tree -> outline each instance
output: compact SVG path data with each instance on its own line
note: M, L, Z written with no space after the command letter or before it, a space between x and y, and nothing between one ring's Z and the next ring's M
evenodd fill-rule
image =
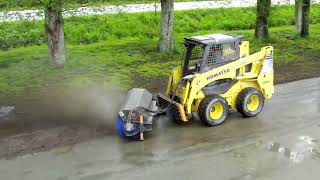
M56 66L59 67L63 67L66 61L65 43L64 30L64 22L62 14L63 8L63 1L65 0L38 0L44 5L45 9L45 29L47 37L47 42L49 54L49 58L52 63Z
M173 33L173 29L174 9L174 0L161 0L161 21L160 34L160 38L158 46L158 50L161 52L172 52L174 49Z
M16 7L18 6L28 8L26 7L42 6L44 7L45 17L45 21L44 25L46 33L49 53L49 58L52 63L53 64L58 67L63 67L66 61L65 45L64 28L64 23L62 14L64 2L67 0L11 0L9 1L0 2L0 6L5 9L10 9L10 7Z
M297 34L301 37L305 37L309 35L309 23L310 5L310 0L295 0L295 18L296 28Z
M256 24L255 33L255 37L261 39L265 39L269 37L268 30L268 20L270 12L271 2L271 0L257 0L257 13Z

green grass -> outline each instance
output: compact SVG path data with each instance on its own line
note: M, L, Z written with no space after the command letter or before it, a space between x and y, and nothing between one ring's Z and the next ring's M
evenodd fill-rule
M320 33L320 4L311 8L311 19L310 38L296 38L294 25L294 6L273 6L270 22L270 39L266 41L259 41L253 38L253 31L255 20L255 8L240 8L179 11L175 12L175 39L176 53L168 55L155 52L158 40L159 14L150 13L122 14L65 18L65 24L68 60L64 69L57 69L51 66L48 61L43 24L42 21L6 23L0 24L0 73L0 97L13 97L26 94L31 91L37 92L52 86L66 86L89 85L114 86L125 89L136 85L140 86L153 79L167 76L173 67L179 65L183 55L183 37L193 35L220 32L243 34L251 43L251 53L258 51L262 46L271 45L275 47L275 64L298 63L310 64L316 62L318 68L319 62L314 60L319 59L320 45L319 41Z
M124 40L150 40L158 38L159 25L160 17L159 13L138 13L136 14L119 14L96 16L91 16L71 17L65 19L65 28L66 42L71 45L88 44L107 41ZM194 34L200 31L212 31L223 30L227 31L234 30L238 30L253 29L255 25L255 14L256 10L253 6L248 8L209 9L203 10L179 11L175 12L175 32L177 35L182 34ZM24 21L26 22L0 23L0 50L19 47L24 47L37 45L41 45L45 43L45 34L42 21ZM294 24L294 6L273 6L270 17L270 27L286 26ZM313 5L311 9L311 24L315 24L320 23L320 5Z
M47 55L47 49L45 45L12 49L0 53L0 96L5 97L13 97L23 95L27 92L34 91L39 91L54 86L64 87L81 85L82 86L98 85L107 87L114 86L125 89L134 86L139 81L146 82L159 77L163 77L168 75L172 68L180 64L183 52L183 41L184 33L176 33L176 43L177 53L170 55L163 55L154 51L157 44L157 39L147 39L139 41L127 39L117 40L111 40L94 44L72 45L67 46L68 61L64 69L56 69L49 65ZM253 30L247 30L227 31L232 33L243 34L251 43L251 52L259 51L262 46L269 45L274 46L275 50L274 54L275 64L280 64L301 62L305 63L314 62L315 55L319 56L320 46L319 40L320 34L320 24L312 25L310 29L311 34L309 38L305 39L296 37L294 26L287 26L271 28L270 33L271 38L267 41L263 42L253 39ZM193 34L204 34L217 32L216 30L204 30L193 32Z

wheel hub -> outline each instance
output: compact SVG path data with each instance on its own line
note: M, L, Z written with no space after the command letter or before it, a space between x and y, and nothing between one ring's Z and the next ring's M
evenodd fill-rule
M210 118L213 120L218 120L223 116L224 108L222 103L218 102L217 102L213 104L210 110Z
M256 95L251 95L248 100L247 105L247 109L250 111L256 111L258 108L260 104L260 101L258 96Z

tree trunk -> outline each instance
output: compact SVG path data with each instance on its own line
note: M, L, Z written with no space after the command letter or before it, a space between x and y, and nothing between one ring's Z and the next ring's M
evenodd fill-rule
M47 37L47 41L49 53L49 58L52 63L56 66L59 67L63 67L66 61L65 46L64 27L64 23L62 13L62 0L56 0L53 6L47 7L45 11L46 18L45 21L45 28Z
M257 15L255 33L255 37L261 39L265 39L269 37L268 30L268 20L271 4L271 0L257 0Z
M309 23L310 5L310 0L295 0L295 16L296 30L298 35L302 37L305 37L309 35Z
M174 50L173 33L173 28L174 8L174 0L161 0L161 20L160 39L158 49L161 52L170 52Z

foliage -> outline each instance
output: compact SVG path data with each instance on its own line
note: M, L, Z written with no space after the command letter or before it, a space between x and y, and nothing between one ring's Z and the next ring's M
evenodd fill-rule
M127 39L119 40L113 40L87 45L71 45L67 46L68 54L68 62L63 69L56 69L48 65L47 49L45 45L22 48L11 49L0 53L0 96L13 96L22 95L28 91L39 90L54 86L74 86L78 85L87 86L98 84L102 86L114 86L126 89L133 86L139 86L144 83L160 77L166 77L172 68L180 64L183 52L183 41L184 33L177 33L175 44L176 42L177 54L165 55L154 51L157 44L157 39L147 39L139 41ZM320 32L320 24L315 25L311 25L311 35L308 39L298 38L295 34L295 26L285 26L270 29L270 39L267 41L259 41L254 39L253 34L253 30L248 30L228 31L228 33L244 34L251 44L250 45L251 53L258 51L262 46L271 45L275 47L274 58L275 64L292 63L302 62L305 66L311 63L314 66L320 67L320 61L314 61L319 54L320 48L319 40ZM204 34L215 33L218 31L202 29L204 30L193 32L193 34Z
M143 3L149 3L158 2L161 0L64 0L65 4L70 8L73 8L81 6L93 6L108 5L112 4L113 5L130 4ZM0 10L9 9L13 10L34 9L38 9L43 7L40 1L38 0L0 0ZM174 0L177 1L189 1L187 0Z
M23 8L27 9L37 7L35 8L41 9L44 7L53 7L57 5L57 3L62 3L66 0L0 0L0 10L6 10L14 8L19 9Z
M96 16L82 16L65 18L65 29L66 43L71 45L88 44L110 40L132 39L139 40L151 39L158 38L160 15L152 13L139 13L135 14L120 14ZM201 10L179 11L175 12L175 22L174 26L176 34L184 33L185 34L194 34L198 31L253 29L255 26L256 9L251 7L245 8L211 9ZM3 23L0 24L0 49L5 49L26 46L40 45L45 43L45 34L42 21L23 21L25 22ZM274 27L294 24L294 6L274 6L271 12L269 27ZM320 5L314 5L311 9L311 24L320 23Z

